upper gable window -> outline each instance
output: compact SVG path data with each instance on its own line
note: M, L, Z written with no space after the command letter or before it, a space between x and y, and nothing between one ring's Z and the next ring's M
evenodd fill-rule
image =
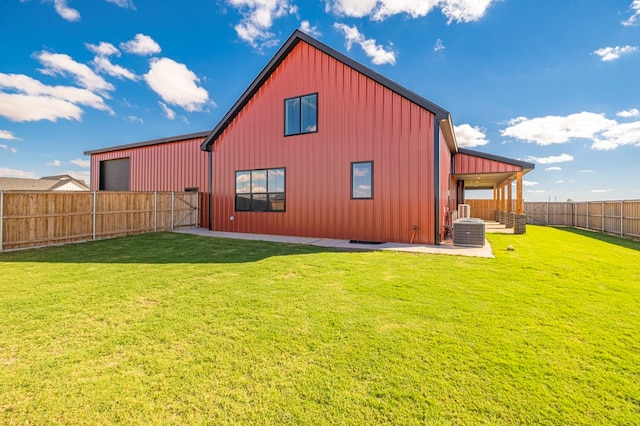
M288 99L285 100L285 136L317 132L317 93Z

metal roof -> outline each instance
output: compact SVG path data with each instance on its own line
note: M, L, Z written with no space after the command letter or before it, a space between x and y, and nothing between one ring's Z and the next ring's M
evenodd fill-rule
M510 171L505 172L489 172L467 173L462 174L458 173L453 173L457 180L465 182L465 189L490 189L498 187L503 184L516 179L516 172ZM458 154L462 154L499 162L515 166L521 168L523 175L531 171L535 168L535 164L510 158L463 148L458 148Z
M361 73L394 92L433 113L438 121L443 120L450 120L450 113L444 109L365 66L313 38L299 30L295 30L270 61L217 125L209 134L201 145L202 151L209 151L213 142L217 139L270 76L299 42L303 41L349 67Z
M114 151L148 146L192 139L201 138L205 137L210 134L210 131L203 131L199 132L163 138L134 143L115 146L93 150L83 152L86 155L90 155Z
M510 158L482 152L464 148L458 148L458 153L464 154L486 159L500 162L513 165L522 167L523 171L529 171L535 169L535 164L523 161Z

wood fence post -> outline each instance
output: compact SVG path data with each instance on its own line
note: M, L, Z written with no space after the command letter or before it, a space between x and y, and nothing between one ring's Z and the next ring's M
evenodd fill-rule
M154 233L157 232L157 191L154 191Z
M587 205L586 212L586 229L590 229L589 223L590 215L589 208L590 202L586 202L586 207Z
M624 200L620 202L621 211L620 209L620 233L621 237L624 237Z
M174 229L174 206L175 202L174 198L175 194L174 192L171 192L171 215L170 228L172 232Z
M602 214L602 219L601 230L604 234L605 230L605 204L604 200L601 204Z
M548 226L549 224L549 202L548 202L546 203L545 204L546 210L545 214L546 213L545 225Z
M0 252L2 252L3 251L4 243L4 191L0 191Z
M96 225L97 221L96 212L97 196L97 192L93 190L93 206L92 211L93 209L92 216L92 239L96 241Z

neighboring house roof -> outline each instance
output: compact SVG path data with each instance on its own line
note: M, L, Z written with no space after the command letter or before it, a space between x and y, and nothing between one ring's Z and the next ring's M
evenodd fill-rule
M345 65L357 71L392 91L427 110L433 113L442 126L448 144L454 153L457 149L450 113L444 109L365 66L296 29L289 38L281 47L275 55L217 125L209 134L200 146L203 151L210 151L213 144L245 106L299 42L303 41Z
M115 151L161 144L199 138L203 138L210 134L210 131L203 131L199 132L175 136L151 140L134 143L103 148L83 152L86 155L90 155L108 152Z
M90 188L82 181L74 178L68 175L59 175L57 176L52 176L39 179L12 178L4 177L0 177L0 190L7 191L49 191L71 189L88 191ZM70 186L67 188L62 188L66 186Z

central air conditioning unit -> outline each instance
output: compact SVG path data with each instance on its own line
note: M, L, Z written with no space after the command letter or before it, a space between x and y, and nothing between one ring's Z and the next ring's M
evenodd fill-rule
M453 224L453 243L457 246L483 247L485 243L485 225L483 220L474 218L462 218L457 220Z
M470 212L470 205L468 204L459 204L458 207L458 218L469 218L471 217Z

